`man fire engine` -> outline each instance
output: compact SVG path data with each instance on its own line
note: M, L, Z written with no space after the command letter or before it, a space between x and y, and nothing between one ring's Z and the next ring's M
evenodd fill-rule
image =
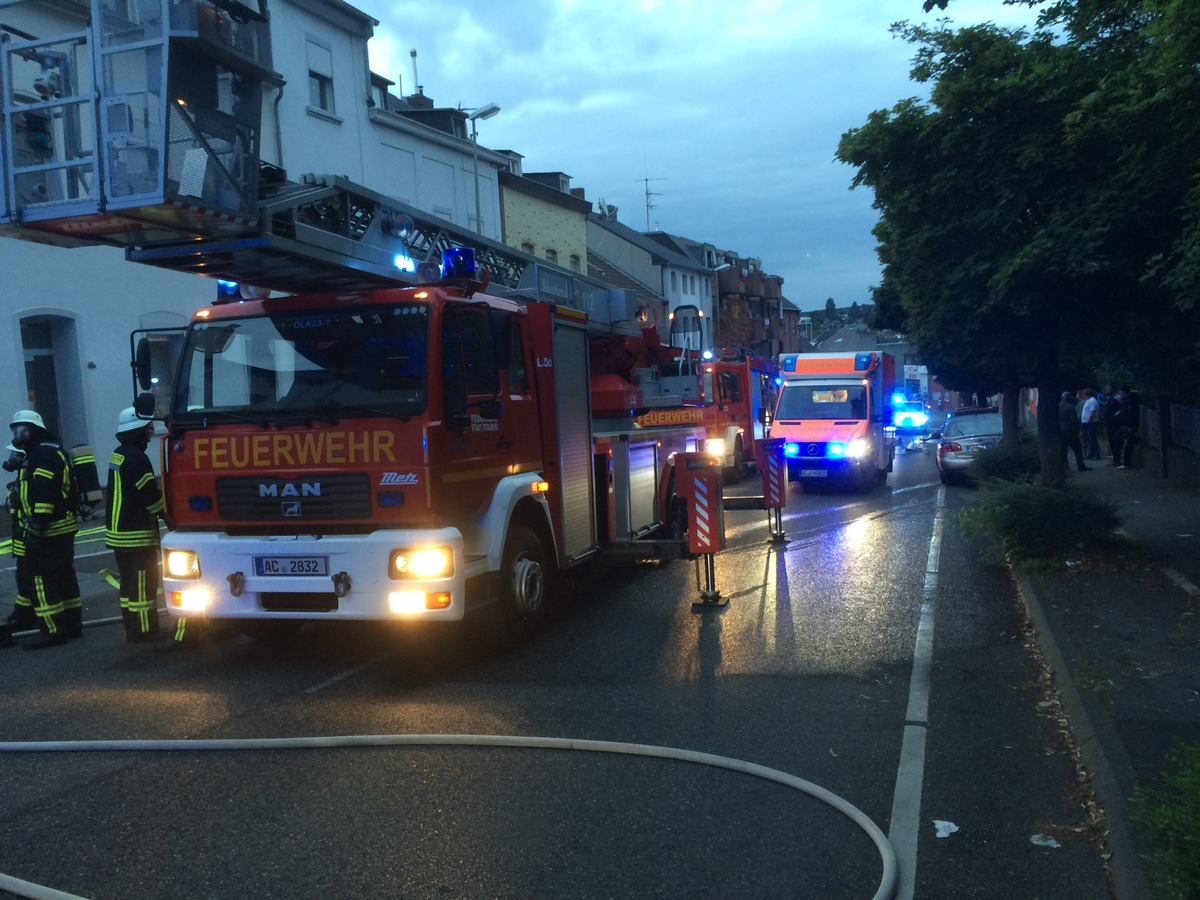
M653 328L591 325L583 313L538 300L522 302L486 294L481 283L467 277L425 286L262 299L212 306L196 313L182 340L176 379L151 374L153 332L139 345L137 375L144 389L174 381L174 389L139 396L139 410L149 415L157 404L168 425L161 466L169 533L163 538L165 596L169 612L233 620L246 633L263 638L297 629L305 620L352 619L460 620L469 609L490 607L497 639L512 643L530 635L546 612L552 575L606 551L655 560L686 555L672 465L675 453L702 449L704 430L689 424L635 428L633 415L679 405L672 377L653 370L659 342Z

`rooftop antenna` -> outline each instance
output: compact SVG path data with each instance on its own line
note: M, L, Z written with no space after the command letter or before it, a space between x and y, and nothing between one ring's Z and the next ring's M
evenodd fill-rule
M661 196L661 192L651 192L648 184L652 181L664 181L668 179L664 178L651 178L647 177L637 180L644 182L645 194L646 220L646 231L650 232L650 211L654 206L651 200L651 196Z

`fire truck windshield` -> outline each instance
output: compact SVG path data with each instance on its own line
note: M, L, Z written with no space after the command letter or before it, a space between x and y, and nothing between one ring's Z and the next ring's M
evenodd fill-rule
M825 384L806 382L785 382L780 397L776 417L780 421L815 419L862 419L866 417L868 408L867 390L861 383L847 384Z
M269 421L301 415L342 418L375 415L413 416L426 407L426 359L429 313L426 303L406 303L366 308L301 311L194 323L188 332L172 416L176 423L200 415Z

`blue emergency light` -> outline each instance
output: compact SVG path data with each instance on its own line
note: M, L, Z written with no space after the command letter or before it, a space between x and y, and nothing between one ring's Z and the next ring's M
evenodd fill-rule
M442 251L442 267L443 277L448 280L457 279L476 280L476 263L473 249L464 247L451 247Z

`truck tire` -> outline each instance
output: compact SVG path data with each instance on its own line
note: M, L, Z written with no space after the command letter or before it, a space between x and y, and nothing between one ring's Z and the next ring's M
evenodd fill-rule
M484 634L485 640L494 646L505 647L519 646L531 639L544 622L550 600L551 570L544 544L535 531L526 526L516 525L510 531L505 546L497 590L497 602L488 607L491 615Z

